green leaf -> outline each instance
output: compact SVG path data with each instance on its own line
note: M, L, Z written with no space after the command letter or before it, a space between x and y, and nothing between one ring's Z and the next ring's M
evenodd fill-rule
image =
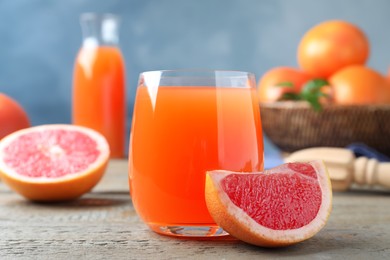
M300 94L289 92L285 93L283 93L283 94L279 100L301 100L301 98Z
M327 95L321 92L321 88L330 84L325 80L321 79L314 79L307 82L302 89L300 95L302 99L308 101L311 105L315 111L320 111L322 110L322 106L320 102L319 103L319 98L323 96L327 96Z
M322 93L320 91L322 87L327 85L329 84L326 80L320 79L315 79L308 81L304 86L301 92L305 94L303 95L308 95L312 94L317 95L318 93Z

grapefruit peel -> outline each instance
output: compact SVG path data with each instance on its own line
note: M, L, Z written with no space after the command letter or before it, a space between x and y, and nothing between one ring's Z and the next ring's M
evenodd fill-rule
M205 195L207 206L211 215L217 224L234 237L250 244L266 247L278 247L291 245L309 239L320 231L325 225L331 212L332 204L332 192L330 179L326 167L322 161L313 161L308 163L313 166L316 171L318 180L321 190L321 204L319 209L315 218L306 225L298 228L285 230L277 230L266 227L259 224L242 209L234 204L221 186L221 181L228 176L232 174L244 175L249 174L263 174L267 175L276 172L282 172L286 170L286 164L281 165L272 169L256 173L244 173L221 170L211 171L207 172L206 177L206 184Z

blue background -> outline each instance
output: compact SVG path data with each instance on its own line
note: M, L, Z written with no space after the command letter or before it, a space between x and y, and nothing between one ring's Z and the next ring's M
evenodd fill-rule
M148 70L188 68L204 68L252 71L258 80L267 69L280 65L297 66L296 51L300 39L309 28L322 21L332 19L343 19L356 24L364 30L371 42L371 53L368 65L383 73L387 73L390 57L390 35L389 31L390 19L390 1L386 0L267 0L238 0L234 1L214 0L148 0L144 1L124 0L2 0L0 4L0 90L17 100L27 110L33 125L53 123L70 123L72 73L74 60L81 43L80 14L84 12L109 12L121 15L120 45L126 62L128 115L128 132L130 127L135 90L139 73ZM267 143L266 156L276 153L271 145Z

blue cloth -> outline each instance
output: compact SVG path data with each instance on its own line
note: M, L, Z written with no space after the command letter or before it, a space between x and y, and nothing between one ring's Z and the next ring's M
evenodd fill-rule
M284 163L282 156L279 154L274 154L268 155L267 153L264 158L264 169L270 169L280 165Z
M364 144L360 143L353 143L346 147L348 149L352 151L355 155L357 157L363 156L369 158L374 158L381 162L388 162L390 161L390 157L387 156L368 146Z

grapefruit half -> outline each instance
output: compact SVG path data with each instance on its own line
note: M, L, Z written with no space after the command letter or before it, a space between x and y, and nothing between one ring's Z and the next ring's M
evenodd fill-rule
M109 158L109 147L105 138L99 133L91 129L85 127L70 125L54 124L56 125L44 125L27 128L12 133L1 140L0 145L0 176L12 189L28 199L35 201L56 201L69 200L77 198L89 191L99 182L105 171Z
M260 246L271 247L285 246L297 243L312 237L324 227L330 214L332 202L332 193L330 180L325 166L322 161L313 161L306 163L288 163L260 173L242 173L226 171L211 171L207 173L205 195L207 206L211 215L217 224L233 236L248 243Z

